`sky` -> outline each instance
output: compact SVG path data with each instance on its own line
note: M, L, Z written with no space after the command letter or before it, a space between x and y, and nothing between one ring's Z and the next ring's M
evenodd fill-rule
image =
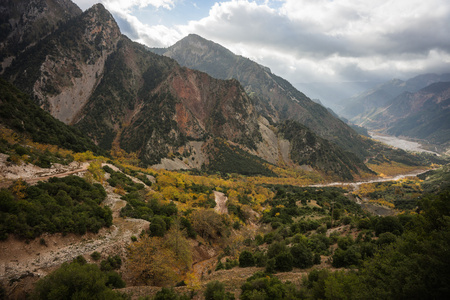
M450 73L450 0L237 0L217 1L203 0L73 0L83 11L96 3L101 3L112 13L123 33L133 40L151 47L168 47L189 34L194 33L220 44L237 54L247 57L269 68L276 74L290 81L294 86L309 89L310 97L320 97L320 87L326 84L330 86L348 88L354 83L383 82L394 78L407 79L424 73Z

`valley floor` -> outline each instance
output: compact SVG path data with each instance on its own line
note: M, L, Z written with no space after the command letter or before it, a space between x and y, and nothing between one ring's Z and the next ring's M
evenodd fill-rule
M406 151L419 152L424 152L439 155L438 153L424 149L422 145L420 143L404 139L398 137L381 134L376 132L370 131L369 133L372 138L376 140L384 143L391 146L402 149Z

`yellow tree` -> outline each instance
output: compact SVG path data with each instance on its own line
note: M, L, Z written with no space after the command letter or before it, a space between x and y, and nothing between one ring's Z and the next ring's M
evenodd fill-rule
M164 237L164 246L169 249L173 251L178 261L183 264L186 271L190 269L192 265L192 250L189 241L186 237L184 232L180 228L180 224L178 220L176 220Z
M26 197L26 193L25 191L27 187L27 183L23 180L21 179L19 179L15 181L14 182L10 187L10 190L13 195L14 195L16 200L21 200L25 198Z
M148 285L152 285L161 286L175 283L181 279L181 273L182 266L179 260L177 260L175 252L169 248L165 247L163 239L158 237L152 237L145 236L141 240L130 245L128 249L128 258L129 269L136 282L141 282Z

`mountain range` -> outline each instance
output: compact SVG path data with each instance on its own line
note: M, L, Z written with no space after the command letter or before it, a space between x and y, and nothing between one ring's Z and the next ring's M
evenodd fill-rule
M82 13L70 0L34 0L30 1L9 1L3 10L0 27L9 29L1 36L0 47L3 77L31 96L35 103L59 120L75 128L89 137L100 147L107 150L123 150L134 153L141 159L143 165L157 165L178 169L196 168L205 170L251 174L272 174L271 166L285 166L315 170L327 175L348 179L362 172L371 172L362 161L372 155L373 143L362 137L322 106L312 101L288 82L272 73L269 69L250 60L236 55L219 45L195 35L190 35L167 49L150 49L132 41L122 34L112 15L99 3Z
M432 84L432 83L450 81L450 73L443 74L425 74L419 75L405 81L398 79L394 79L376 86L350 98L342 100L340 103L340 109L336 109L336 113L337 113L352 121L356 120L357 116L362 116L366 113L371 111L375 108L382 107L392 101L396 97L405 92L413 93Z
M449 108L450 94L450 74L424 74L405 81L395 79L380 85L348 100L343 109L338 112L348 118L354 124L391 135L413 138L431 144L443 151L450 145L450 112Z

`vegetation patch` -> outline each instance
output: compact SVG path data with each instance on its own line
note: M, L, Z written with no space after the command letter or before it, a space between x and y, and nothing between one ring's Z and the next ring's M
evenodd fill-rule
M3 241L10 233L26 239L33 239L45 232L52 233L60 232L64 234L69 233L83 234L89 231L96 233L103 227L108 227L112 225L112 213L109 208L99 206L106 196L104 188L99 184L91 184L78 176L68 176L64 178L50 178L48 182L40 182L34 186L29 186L21 180L16 181L9 189L0 189L0 237Z

